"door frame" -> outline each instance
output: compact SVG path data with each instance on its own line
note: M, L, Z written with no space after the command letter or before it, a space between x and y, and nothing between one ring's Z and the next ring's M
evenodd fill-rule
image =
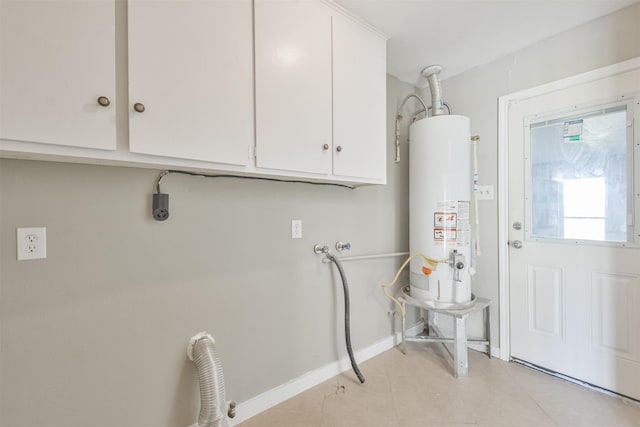
M640 68L640 56L625 61L531 88L515 92L498 98L498 219L499 301L499 358L508 362L511 353L510 344L510 306L509 301L510 291L509 274L510 274L508 237L509 229L508 213L509 201L508 196L509 148L509 106L527 99L624 73L635 70Z

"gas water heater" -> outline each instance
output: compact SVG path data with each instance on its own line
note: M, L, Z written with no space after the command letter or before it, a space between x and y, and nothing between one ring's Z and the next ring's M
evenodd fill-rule
M432 270L424 266L422 259L412 259L410 266L410 296L431 306L446 308L463 307L472 301L470 268L471 248L470 204L471 198L471 164L470 122L467 117L445 113L438 76L442 67L432 66L424 69L422 73L428 80L432 98L431 113L410 125L409 149L410 185L410 252L422 254L441 261L438 267Z

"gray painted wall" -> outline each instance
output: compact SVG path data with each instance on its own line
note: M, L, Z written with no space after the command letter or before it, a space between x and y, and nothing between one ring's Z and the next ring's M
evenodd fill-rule
M484 185L493 184L498 192L498 97L640 56L640 3L629 7L538 43L502 59L476 68L442 82L444 98L453 108L455 113L471 117L471 135L480 135L479 154L480 183ZM480 234L482 254L478 261L478 273L472 291L493 300L492 313L492 336L496 338L494 345L498 346L498 199L491 201L479 201L479 216L482 224ZM470 329L481 330L477 321ZM428 101L429 94L421 92Z
M194 423L200 406L195 369L185 356L188 338L204 329L214 335L225 372L228 398L241 402L345 356L341 281L335 270L312 251L315 242L332 245L339 240L352 242L351 255L408 251L408 165L392 163L396 105L413 88L390 77L388 81L388 185L349 189L240 180L211 180L175 175L164 178L162 190L171 196L171 219L161 224L150 217L151 194L158 170L0 159L0 340L0 426L176 426ZM351 287L352 339L355 351L391 335L394 321L386 313L392 306L380 291L380 284L391 280L402 259L344 263ZM48 259L35 261L16 261L16 228L22 226L47 226ZM291 219L303 219L303 239L291 240ZM407 124L401 129L406 140Z

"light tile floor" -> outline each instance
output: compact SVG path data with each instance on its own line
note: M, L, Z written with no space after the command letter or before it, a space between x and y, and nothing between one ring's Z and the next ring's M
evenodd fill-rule
M469 377L458 381L453 377L451 359L441 345L408 345L407 356L403 355L397 347L361 364L360 368L367 381L361 386L351 371L339 375L242 423L240 427L321 427L346 426L351 427L476 426L640 426L640 404L621 400L529 369L516 364L488 358L485 354L469 351Z

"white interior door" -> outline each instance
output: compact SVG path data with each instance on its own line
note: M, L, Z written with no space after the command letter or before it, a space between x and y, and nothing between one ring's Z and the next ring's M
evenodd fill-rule
M640 400L640 252L640 136L634 133L633 123L638 121L640 109L640 70L628 72L519 101L509 107L509 258L510 330L511 356L539 366Z

